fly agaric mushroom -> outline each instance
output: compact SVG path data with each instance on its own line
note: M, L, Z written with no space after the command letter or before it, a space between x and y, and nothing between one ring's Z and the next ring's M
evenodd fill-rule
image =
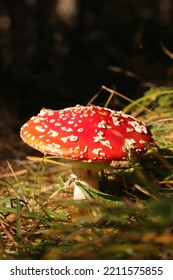
M104 164L113 161L121 161L129 158L131 154L138 155L146 152L148 147L152 141L152 137L149 129L144 123L120 111L115 111L110 109L92 105L87 106L75 105L77 106L58 110L42 109L38 115L33 117L22 126L20 134L23 141L40 152L71 160L73 174L75 174L79 181L89 185L94 188L99 189L99 184L98 171L104 168ZM80 188L75 184L74 193L74 199L85 199L84 195Z

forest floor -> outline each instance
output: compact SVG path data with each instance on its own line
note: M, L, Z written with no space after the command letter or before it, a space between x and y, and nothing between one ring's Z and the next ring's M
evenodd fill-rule
M140 99L131 102L122 109L124 112L132 115L148 124L152 132L155 143L145 155L133 160L126 168L120 167L111 169L113 171L105 170L100 175L101 191L97 192L88 186L80 185L81 189L87 194L87 199L83 201L73 201L73 195L74 182L70 175L71 170L65 164L59 165L58 159L42 158L40 154L25 145L17 132L10 133L9 137L3 136L0 141L1 154L0 159L0 226L1 230L0 241L0 259L173 259L173 131L173 88L150 88ZM110 90L113 98L116 93Z

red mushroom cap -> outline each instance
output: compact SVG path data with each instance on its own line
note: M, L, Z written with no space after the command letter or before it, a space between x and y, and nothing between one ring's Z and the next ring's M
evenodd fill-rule
M126 114L120 111L116 111L92 105L86 106L77 105L77 106L56 111L47 109L42 109L38 115L33 117L21 127L21 137L25 143L45 154L55 155L60 157L91 162L109 161L116 160L122 160L128 158L130 153L139 154L146 152L148 146L152 141L152 136L147 126L142 122L137 120L133 117Z

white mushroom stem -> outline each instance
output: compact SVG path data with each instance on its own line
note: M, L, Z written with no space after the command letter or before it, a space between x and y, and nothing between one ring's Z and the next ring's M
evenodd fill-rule
M76 182L80 182L81 184L88 185L98 190L99 188L99 178L98 171L85 168L80 168L80 167L78 168L73 168L73 175L75 175L76 179L75 178L74 195L74 200L86 199L85 198L85 196L81 189L76 185Z

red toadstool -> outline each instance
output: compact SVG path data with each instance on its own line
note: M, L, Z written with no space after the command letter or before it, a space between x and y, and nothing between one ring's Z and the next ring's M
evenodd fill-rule
M92 105L86 106L76 105L78 106L58 110L42 109L38 115L33 117L22 126L20 134L24 142L43 153L67 159L71 159L74 164L72 164L72 170L79 180L97 189L99 189L98 170L103 169L103 163L124 160L130 157L131 154L138 155L146 152L147 148L153 140L149 129L144 123L120 111L115 111L110 109ZM74 193L74 199L81 199L85 198L83 193L76 184L75 186Z

